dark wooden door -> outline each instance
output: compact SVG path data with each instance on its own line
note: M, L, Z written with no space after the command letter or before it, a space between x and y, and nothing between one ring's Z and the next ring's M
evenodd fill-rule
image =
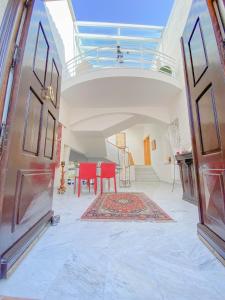
M58 118L60 91L61 69L53 38L48 21L43 1L40 0L30 1L28 12L21 36L20 46L22 55L18 64L15 81L17 84L13 86L11 105L7 121L9 130L7 150L8 154L7 165L5 175L6 182L5 182L0 231L0 246L1 264L6 264L7 259L12 260L13 255L17 255L34 236L37 225L45 223L51 218L52 212L53 185L55 165L56 133Z
M215 8L224 9L224 2L218 1L194 0L182 39L183 43L184 57L186 72L187 89L189 96L189 108L192 133L193 148L197 178L200 217L199 232L222 256L225 256L225 249L224 245L225 237L225 80L223 58L225 53L221 53L220 41L217 39L218 29L223 30L218 25L222 20L212 20L212 13L215 17Z

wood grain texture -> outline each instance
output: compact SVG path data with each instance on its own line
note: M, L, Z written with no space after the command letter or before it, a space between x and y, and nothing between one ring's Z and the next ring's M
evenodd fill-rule
M3 110L5 94L7 85L8 77L12 61L15 43L16 43L16 38L18 30L18 24L20 21L23 9L22 1L18 0L9 0L7 5L3 19L0 28L0 121L1 119Z
M180 176L183 190L183 199L196 205L198 204L197 197L197 190L195 176L192 153L186 153L188 154L184 154L176 155L176 159L178 163L180 172Z
M5 181L2 200L0 232L0 277L4 277L17 258L24 252L41 228L48 223L52 215L52 205L56 150L56 131L58 120L61 73L61 66L52 35L43 0L30 1L25 19L19 44L21 56L15 67L14 82L12 89L11 103L7 120L10 127L8 134L7 154L4 158L5 164L5 172L1 175L9 180ZM49 95L51 82L54 86L56 98L54 104ZM51 66L54 60L54 68Z
M224 244L225 238L225 166L225 138L223 132L225 132L225 110L224 101L225 87L224 66L221 62L221 48L218 42L218 24L212 16L212 1L200 0L194 0L192 7L182 39L187 91L192 138L192 142L197 182L197 193L199 200L200 224L197 229L201 235L205 231L204 236L216 251L220 248L219 254L225 258ZM193 44L193 35L200 36ZM194 78L197 73L199 79ZM198 34L195 33L198 29ZM195 57L193 58L193 52Z

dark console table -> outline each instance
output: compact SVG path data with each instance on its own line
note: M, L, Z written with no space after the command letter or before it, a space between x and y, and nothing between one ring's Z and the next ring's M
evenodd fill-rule
M197 205L196 188L195 178L193 162L193 158L192 153L186 153L184 154L179 154L175 156L180 170L180 175L182 184L183 192L183 199L196 205Z

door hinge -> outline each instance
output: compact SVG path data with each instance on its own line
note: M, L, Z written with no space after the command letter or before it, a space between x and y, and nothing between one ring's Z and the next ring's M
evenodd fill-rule
M16 64L20 61L21 53L21 48L17 45L15 45L14 52L13 56L12 63L11 67L14 68L15 68Z

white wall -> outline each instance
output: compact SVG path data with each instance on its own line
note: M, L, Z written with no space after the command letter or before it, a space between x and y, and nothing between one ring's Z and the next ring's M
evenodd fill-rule
M168 163L168 157L172 157L172 153L169 141L168 134L168 126L163 124L152 124L144 127L144 136L147 137L149 136L151 141L154 140L156 141L156 150L151 150L152 166L160 180L163 181L168 182L172 182L173 178L173 165L170 163Z
M162 51L166 54L176 59L181 55L180 44L180 39L182 35L189 13L192 4L192 0L174 0L174 4L168 21L164 31L162 43L160 49Z
M142 126L135 126L133 127L128 129L124 131L126 134L126 141L127 147L128 147L130 152L132 153L134 161L136 165L143 165L144 163L144 150L143 145L144 127Z
M144 134L144 126L137 125L123 131L124 132L126 133L126 144L129 149L129 152L131 152L135 163L135 165L143 165L144 163L144 150L143 146ZM116 144L116 135L114 135L108 138L108 139L111 143Z
M63 143L69 146L74 150L84 154L84 155L94 157L104 157L106 154L105 143L105 139L103 135L101 135L101 132L94 132L94 131L90 134L83 132L76 133L70 129L70 114L71 110L70 106L66 104L63 98L61 98L61 102L59 116L59 122L60 122L64 125L63 134ZM91 127L90 130L91 132Z
M65 63L65 48L63 42L63 41L59 32L54 21L52 14L53 14L52 9L50 10L48 2L43 2L45 3L46 11L50 27L56 47L61 63L63 66Z
M192 147L191 145L191 141L190 130L188 113L187 100L186 96L185 87L184 88L183 92L179 94L179 96L175 100L173 104L171 104L170 108L170 112L171 122L178 118L179 121L179 125L180 145L180 151L190 151Z
M2 20L4 16L5 10L7 6L8 2L8 0L1 0L0 3L0 26L2 21Z
M6 7L8 3L8 0L1 0L0 3L0 26L2 22L2 21L5 11Z
M132 127L124 131L126 134L126 140L127 146L132 154L136 165L144 165L144 139L149 136L151 141L156 139L156 150L152 151L151 149L152 166L160 180L167 182L172 182L173 178L173 164L168 164L168 157L172 157L172 150L170 146L168 134L168 125L161 123L154 123L152 124L140 124ZM110 142L115 143L115 135L108 139Z
M191 143L189 123L188 115L187 100L186 94L183 64L182 53L181 48L181 44L180 40L185 26L191 6L193 0L175 0L174 5L163 36L163 40L161 45L160 50L176 59L178 68L177 69L177 76L180 82L182 89L173 100L169 108L170 118L171 122L177 118L178 118L179 122L180 132L181 145L181 149L185 150L189 150L191 147Z
M62 0L58 1L54 0L46 2L46 6L50 17L50 24L55 38L58 38L58 34L60 36L60 40L62 40L63 47L58 48L59 53L64 62L66 62L76 56L78 52L78 50L75 44L74 31L74 26L75 16L73 12L72 7L71 0Z

